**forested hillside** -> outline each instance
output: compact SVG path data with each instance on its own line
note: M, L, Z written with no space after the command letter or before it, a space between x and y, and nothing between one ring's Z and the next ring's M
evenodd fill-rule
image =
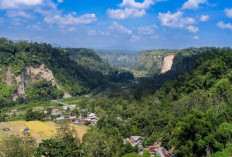
M113 93L103 97L96 97L94 100L84 101L81 104L93 112L100 113L104 113L108 116L103 117L98 123L99 132L103 132L110 138L115 138L115 136L129 137L133 135L139 135L147 137L143 144L145 147L151 145L155 142L160 142L165 148L172 149L175 155L180 156L192 156L196 157L201 156L224 156L228 157L232 155L231 147L232 131L232 81L231 77L232 65L232 50L228 48L218 49L220 48L201 48L197 49L189 49L189 54L193 55L195 61L185 74L169 75L171 78L158 88L154 94L150 94L142 95L138 101L137 96L131 93L127 89L119 93ZM152 88L152 83L148 89ZM159 84L159 82L154 82L153 86L155 83Z
M133 70L134 69L138 71L145 71L152 75L152 74L156 74L163 73L171 69L169 67L166 71L165 68L165 57L172 55L174 55L179 52L177 51L179 50L171 50L165 49L161 49L159 50L153 50L141 51L139 54L138 58L136 62L133 66ZM172 59L167 61L171 63L167 63L171 65L172 65Z
M129 143L123 144L123 139L132 136L140 136L144 137L141 143L143 148L151 146L155 143L160 145L179 157L193 157L206 156L219 157L223 156L228 157L232 156L232 149L231 151L232 139L232 48L227 48L202 47L204 48L190 48L176 51L171 69L165 73L158 73L149 78L145 78L138 84L134 84L133 88L123 88L119 91L102 93L98 95L93 95L89 97L64 99L61 101L70 104L77 104L74 115L85 115L86 111L100 115L98 121L83 138L82 143L80 143L73 131L68 129L68 127L62 128L61 132L54 138L42 141L39 146L32 146L31 153L40 156L45 154L57 152L61 156L63 155L69 157L77 156L130 157L138 157L137 153L141 146L132 147ZM26 95L32 99L37 99L41 96L46 98L48 94L40 93L42 90L49 94L50 98L64 94L58 88L54 88L53 82L40 81L27 88ZM60 49L54 48L50 50L57 50L61 56L71 63L74 68L79 59L84 65L85 57L82 58L83 54L76 50L71 52L78 56L73 58L79 58L72 62L68 57L73 57ZM5 91L0 95L6 100L10 93L16 89L2 82L0 90ZM32 120L41 120L40 115L46 116L44 113L34 112L30 110L26 113L35 119ZM90 57L97 65L97 71L101 74L101 61L90 52ZM44 62L29 63L24 61L22 65L35 65L39 63L44 63L47 67L53 71L52 64L47 64L46 60L40 59ZM13 70L13 65L4 63L3 68L11 65ZM10 51L12 56L20 52ZM95 67L85 64L89 70ZM7 49L3 49L5 55L9 53ZM10 138L5 138L3 142L9 142ZM147 155L146 149L145 148L143 156ZM7 43L14 44L9 41L3 40ZM30 52L29 50L23 49L23 51ZM53 64L54 60L48 60ZM132 77L130 73L126 75ZM118 77L120 75L114 72Z
M190 48L178 50L165 49L141 51L139 54L138 59L134 65L133 64L133 69L134 69L138 71L145 71L152 75L156 75L162 73L164 73L170 70L173 72L178 73L183 73L189 70L195 66L195 59L200 55L203 53L208 52L220 51L220 48L210 47L203 47L201 48ZM225 50L229 50L231 48L224 48Z
M98 56L94 54L99 61L100 66L98 67L94 67L87 63L89 56L89 60L92 61L91 56L86 51L86 57L82 57L79 61L73 61L69 58L69 54L66 53L64 49L59 48L55 48L48 44L43 43L41 44L30 42L24 41L20 41L15 43L4 38L0 38L0 69L1 77L0 79L1 101L7 102L11 97L16 99L16 97L30 98L35 100L35 97L31 96L38 94L39 97L36 99L44 99L57 98L61 97L65 93L75 96L90 92L93 89L105 83L106 81L101 71L100 72L100 67L105 68L102 71L110 69L110 66L107 64L102 62ZM84 56L85 51L83 51L81 56Z
M104 73L108 73L113 71L114 70L109 63L103 61L100 57L95 51L90 49L72 48L69 48L65 49L67 54L70 56L71 60L74 60L77 64L81 66L86 67L86 69L94 71L98 71Z

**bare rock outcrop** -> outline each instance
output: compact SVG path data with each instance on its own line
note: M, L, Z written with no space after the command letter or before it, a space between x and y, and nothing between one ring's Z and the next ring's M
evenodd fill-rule
M175 57L174 53L173 55L169 55L165 57L164 56L162 67L161 73L164 73L170 70L171 70L173 63L173 61Z
M52 72L50 69L46 68L44 64L39 65L34 67L33 66L25 67L24 69L19 75L15 76L12 72L10 67L8 67L6 74L5 83L10 86L16 86L17 88L17 89L16 93L12 94L11 97L12 100L16 100L19 96L25 96L25 94L26 88L34 83L38 82L44 79L52 82L53 86L58 87L56 88L61 89L59 85L58 85ZM64 97L70 97L72 96L67 93L65 93Z

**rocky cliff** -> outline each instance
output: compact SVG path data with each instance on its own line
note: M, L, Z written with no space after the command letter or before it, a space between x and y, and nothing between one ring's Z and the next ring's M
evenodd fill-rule
M172 69L173 63L173 61L175 57L174 53L173 55L169 55L165 57L164 58L162 64L161 73L164 73Z
M107 65L109 65L102 61L100 57L96 54L84 49L77 53L78 58L74 59L73 57L76 57L76 53L72 52L74 56L70 56L71 52L66 49L54 47L48 44L44 43L39 44L31 42L24 41L20 41L16 42L10 41L4 38L0 38L0 68L2 68L2 73L0 70L0 80L2 80L0 83L0 93L4 93L4 98L0 96L0 101L4 99L4 102L6 102L10 93L17 88L17 94L22 96L25 92L25 88L30 87L30 95L36 95L38 98L40 94L39 91L40 91L45 95L50 95L52 92L52 96L46 98L55 98L56 92L60 98L61 91L58 88L62 88L63 91L67 91L70 95L75 96L86 94L100 86L104 86L108 83L107 79L103 74L107 69ZM10 87L7 91L5 86ZM68 93L63 95L68 96ZM57 87L57 88L53 88L52 86ZM26 90L26 96L28 91ZM38 83L35 81L39 81ZM34 93L35 91L38 93Z
M171 70L175 56L176 52L175 50L154 50L152 51L144 51L140 52L138 59L134 66L135 69L141 71L146 71L152 74L164 73L170 70Z
M168 50L164 49L160 50L153 50L143 51L139 54L137 62L134 65L134 69L141 71L146 71L150 73L148 74L160 74L168 72L175 73L177 74L184 73L194 68L197 64L202 64L200 63L196 63L196 59L203 53L208 53L221 50L219 49L221 48L207 47L204 47L200 48L190 48L179 50ZM224 48L223 49L227 50L230 48Z
M20 74L16 75L17 74L12 73L11 67L3 68L0 69L4 74L5 78L2 78L1 82L3 82L7 84L8 86L13 87L15 88L15 92L12 94L10 98L13 100L15 100L19 97L24 97L25 95L26 88L33 84L40 81L44 80L44 79L49 82L50 81L54 87L58 88L56 89L61 89L59 85L58 85L54 76L51 70L47 68L46 68L44 64L40 64L42 65L33 66L35 67L31 66L25 67ZM70 95L67 93L65 93L65 97L69 97ZM5 69L5 73L4 71L3 69Z

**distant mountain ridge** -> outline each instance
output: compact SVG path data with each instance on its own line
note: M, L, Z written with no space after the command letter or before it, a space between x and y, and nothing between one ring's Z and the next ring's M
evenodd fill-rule
M136 61L139 53L138 51L134 51L120 50L96 50L97 52L103 60L107 62L116 67L123 68L128 68L132 66Z

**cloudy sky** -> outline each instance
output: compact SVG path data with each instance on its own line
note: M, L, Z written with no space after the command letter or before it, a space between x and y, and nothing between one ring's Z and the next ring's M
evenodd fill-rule
M56 46L67 47L81 47L102 49L122 49L135 50L148 49L171 48L179 48L207 46L214 46L219 47L228 46L232 46L232 0L0 0L0 36L13 40L25 40L50 43Z

